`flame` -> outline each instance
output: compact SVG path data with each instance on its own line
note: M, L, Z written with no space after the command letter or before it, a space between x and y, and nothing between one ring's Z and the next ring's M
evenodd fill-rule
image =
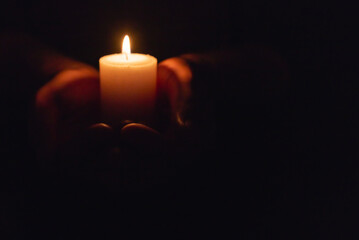
M122 47L122 53L126 55L126 59L128 59L128 57L131 53L130 42L129 37L130 36L126 35L123 40Z

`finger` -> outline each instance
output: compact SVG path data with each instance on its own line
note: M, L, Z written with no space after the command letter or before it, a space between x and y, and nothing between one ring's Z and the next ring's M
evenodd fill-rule
M173 58L172 58L162 61L159 65L159 67L164 67L170 70L176 77L179 81L185 83L191 81L192 77L192 72L190 67L187 62L184 59L177 57Z
M121 139L123 143L132 148L136 149L140 149L147 153L155 154L163 151L164 145L164 141L162 136L155 130L149 127L142 124L136 123L132 123L124 126L121 130Z
M179 58L170 58L160 63L158 67L158 87L160 92L165 94L168 96L172 106L175 107L180 99L181 98L186 97L190 94L190 90L189 85L192 78L192 74L191 70L189 66L183 59Z
M160 94L160 96L166 96L169 102L171 117L173 121L179 123L183 122L181 118L181 113L185 111L186 106L188 105L188 101L191 95L191 88L192 72L189 66L183 59L179 58L172 58L164 61L159 64L158 69L158 91Z
M50 139L54 142L59 141L63 138L74 133L78 130L81 130L97 120L95 116L98 116L99 86L98 73L94 70L90 68L84 68L82 69L76 69L66 70L60 73L52 80L41 88L36 95L36 102L35 102L39 120L48 134Z
M141 189L153 186L155 184L164 181L167 171L167 162L165 157L165 146L163 137L155 130L142 124L132 123L123 127L121 131L121 138L124 145L122 149L122 154L123 178L125 185L133 189Z
M55 104L57 100L69 101L71 105L75 106L87 101L89 99L97 98L99 78L96 70L89 68L82 68L80 69L71 69L63 71L57 75L49 82L40 89L37 94L36 99L37 106L48 106L51 104Z
M50 109L57 109L59 116L56 118L65 118L69 116L73 116L73 112L77 115L89 110L89 108L95 109L99 101L99 81L97 72L90 69L73 69L69 70L66 70L60 73L51 81L42 87L38 92L36 98L36 108L44 113Z
M88 130L86 136L88 144L89 142L90 147L97 148L106 148L113 147L115 144L115 137L113 129L108 125L104 123L98 123L90 126Z

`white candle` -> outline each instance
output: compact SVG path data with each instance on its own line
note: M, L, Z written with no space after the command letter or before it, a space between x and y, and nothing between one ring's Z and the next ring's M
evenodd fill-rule
M100 83L101 105L104 122L116 125L125 120L140 122L146 122L150 120L152 116L155 102L156 90L157 59L153 56L142 54L131 54L129 39L127 34L123 42L122 49L122 53L118 54L107 55L100 58L99 62L100 66Z

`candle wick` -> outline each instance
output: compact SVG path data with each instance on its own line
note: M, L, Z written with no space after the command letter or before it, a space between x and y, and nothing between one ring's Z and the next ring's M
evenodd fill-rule
M125 53L126 60L128 60L128 55L129 54Z

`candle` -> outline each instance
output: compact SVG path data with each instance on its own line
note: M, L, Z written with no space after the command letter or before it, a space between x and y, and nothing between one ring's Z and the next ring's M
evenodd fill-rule
M123 41L122 48L122 53L108 55L101 57L99 61L100 77L100 84L101 104L103 119L106 123L115 125L127 120L139 122L149 122L152 116L155 102L156 90L157 59L153 56L135 53L131 53L129 37L126 35Z

